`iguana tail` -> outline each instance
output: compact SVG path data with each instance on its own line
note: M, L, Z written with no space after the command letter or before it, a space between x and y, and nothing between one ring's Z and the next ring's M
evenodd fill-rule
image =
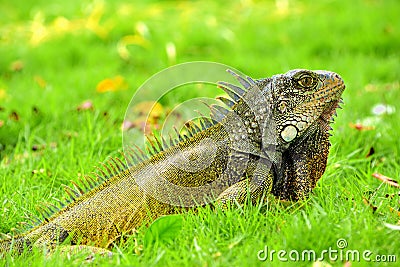
M17 237L7 238L0 240L0 258L4 257L7 253L19 255L24 251L27 250L30 250L26 248L31 248L31 246L32 242L26 237L22 236L15 236Z

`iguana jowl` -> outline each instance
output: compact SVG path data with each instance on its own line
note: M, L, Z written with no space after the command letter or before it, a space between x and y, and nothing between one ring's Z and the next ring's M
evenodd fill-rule
M306 197L315 186L325 169L330 144L328 140L331 120L341 100L341 95L345 87L343 81L338 74L326 71L293 70L286 73L262 79L256 80L231 73L236 76L242 87L222 82L218 84L231 98L219 98L229 109L218 106L211 106L211 119L202 118L198 124L192 122L187 126L188 136L180 135L169 143L155 139L152 146L155 152L151 155L146 157L136 150L126 154L127 163L117 159L111 159L95 178L88 178L85 185L67 189L70 199L67 204L25 233L0 241L0 255L11 251L17 255L28 249L44 246L50 249L66 240L73 246L77 244L89 246L93 248L107 248L123 233L129 232L141 225L146 218L153 218L175 212L178 206L191 206L195 204L206 204L214 200L222 205L233 200L243 204L248 193L253 201L270 192L282 199L296 200Z

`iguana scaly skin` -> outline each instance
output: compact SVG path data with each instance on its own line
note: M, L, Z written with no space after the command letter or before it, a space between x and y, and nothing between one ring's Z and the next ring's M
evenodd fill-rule
M146 219L153 219L162 215L174 213L179 207L199 205L215 202L223 206L230 202L243 203L249 194L253 202L270 192L281 199L296 200L306 197L315 186L325 169L330 144L328 140L331 120L341 100L341 95L345 87L343 81L338 74L326 71L293 70L286 73L258 80L254 80L249 77L244 78L232 72L243 87L222 82L218 84L231 98L219 98L229 109L211 105L211 119L202 118L199 125L192 122L187 126L188 136L178 135L178 139L167 144L155 139L151 148L156 151L148 157L134 151L126 153L127 163L113 158L104 167L96 179L88 178L85 186L74 186L66 191L72 197L68 204L48 216L39 224L23 234L0 240L0 255L9 252L19 254L34 247L45 247L50 250L58 244L68 241L69 245L86 245L92 248L107 248L124 233L128 233L140 226Z

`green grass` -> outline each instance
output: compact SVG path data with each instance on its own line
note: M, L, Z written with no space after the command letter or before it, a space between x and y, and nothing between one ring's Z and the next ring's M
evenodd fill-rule
M0 204L0 232L10 233L27 211L38 214L35 208L41 201L52 202L52 198L62 198L65 194L61 185L92 171L98 163L122 148L121 127L126 109L135 90L150 76L176 63L198 60L214 61L226 64L254 77L265 77L295 68L326 69L339 73L345 81L344 105L335 122L328 168L308 201L299 206L285 207L272 202L262 208L248 207L216 213L207 208L183 215L182 231L171 241L145 246L140 256L133 253L135 245L133 241L123 248L116 249L114 258L96 258L94 264L101 266L171 265L226 266L284 264L278 260L261 262L257 259L257 252L265 247L276 250L335 249L338 238L346 238L349 249L369 250L376 254L395 254L399 263L399 232L387 228L384 223L399 224L399 195L387 197L400 191L373 178L371 173L378 172L395 179L399 178L399 123L400 25L398 1L286 1L258 1L213 2L197 1L113 1L102 5L100 1L29 1L15 0L0 4ZM40 253L24 257L2 259L1 264L8 266L79 266L82 256L75 260L64 257L45 258ZM103 93L95 92L99 81L122 75L129 87L125 90ZM117 47L123 37L136 34L141 42L127 46L130 57L122 59ZM373 106L380 103L393 106L396 112L377 116L371 112ZM165 100L165 108L188 97L186 93L179 93ZM94 110L77 111L76 107L89 98L93 103ZM359 122L374 129L359 131L348 125ZM75 28L65 31L59 25L66 18ZM167 43L176 47L176 58L166 53ZM136 239L141 245L147 228L142 227ZM11 67L17 60L23 64L22 70L16 71ZM341 267L345 263L326 259L325 263ZM379 263L353 262L353 266L370 266ZM207 98L221 93L218 89L206 92ZM49 34L43 39L36 39L43 30ZM85 26L90 15L93 19L91 28ZM375 152L372 156L366 157L372 146ZM299 262L305 266L312 266L311 262ZM38 82L41 78L46 82L45 87Z

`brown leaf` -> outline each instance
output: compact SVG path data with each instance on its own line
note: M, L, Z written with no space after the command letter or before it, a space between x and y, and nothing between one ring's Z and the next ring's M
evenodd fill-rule
M392 186L399 188L400 188L400 184L395 180L389 177L383 175L379 173L374 173L371 175L375 178L376 178L389 185Z
M369 200L367 198L363 197L363 203L369 206L373 211L374 213L377 209L377 207L371 204Z
M15 72L17 72L23 70L24 66L24 64L21 60L17 60L13 62L10 65L10 69Z
M358 123L352 124L354 123L350 123L349 126L354 129L361 131L375 130L374 129L376 128L373 126L367 126L360 124L362 123Z
M9 116L10 119L15 121L19 121L20 118L17 112L16 111L12 111Z
M130 130L128 129L136 128L140 129L143 133L147 134L151 134L154 130L159 130L160 128L159 124L149 122L149 120L148 119L146 123L146 117L140 117L134 121L125 120L122 124L120 128L124 131Z

